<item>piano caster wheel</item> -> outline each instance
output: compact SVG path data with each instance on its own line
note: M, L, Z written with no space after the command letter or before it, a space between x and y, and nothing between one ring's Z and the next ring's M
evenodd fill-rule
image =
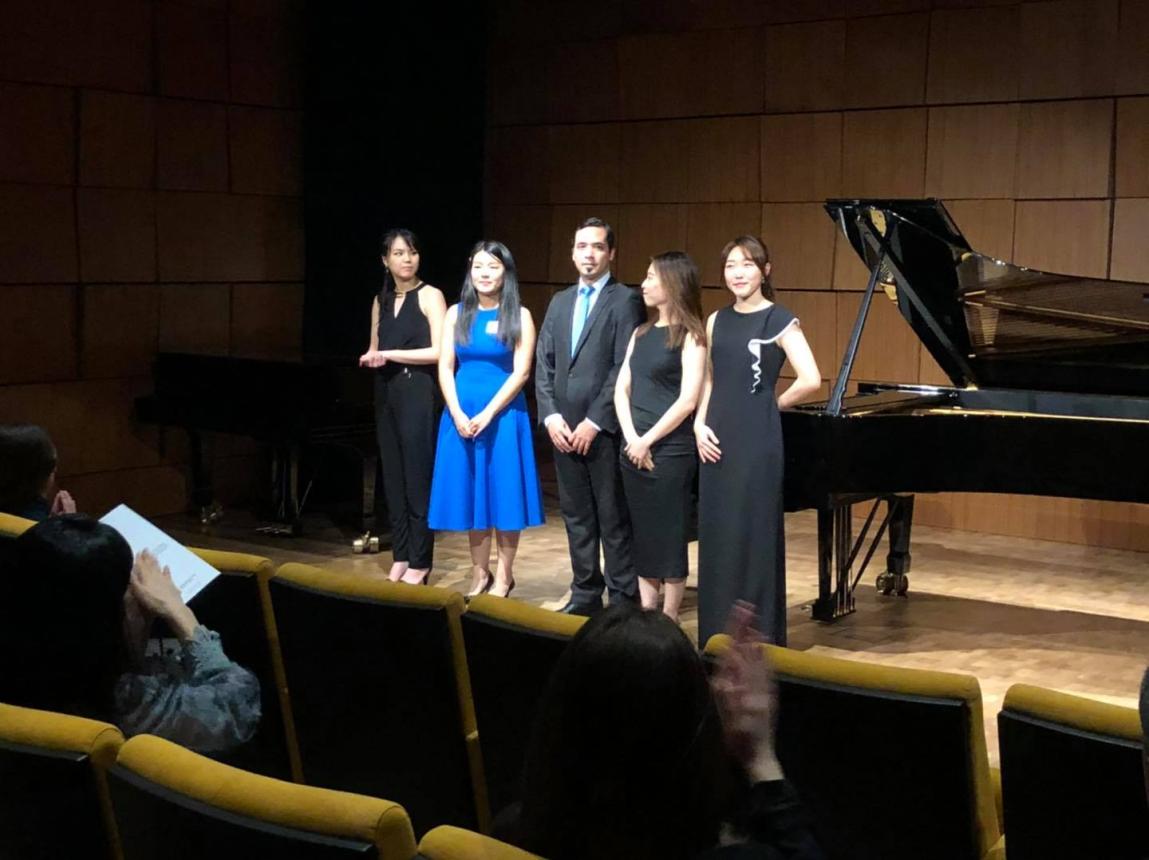
M886 596L893 594L895 590L895 580L897 575L889 571L885 571L877 576L875 586L879 594Z
M378 536L373 536L368 532L352 541L352 552L355 554L377 554L380 550L380 542Z
M894 592L896 596L903 597L907 596L909 585L909 580L907 575L903 574L895 575L895 585Z
M216 502L200 507L200 521L203 526L211 525L219 521L223 518L224 512L222 505Z

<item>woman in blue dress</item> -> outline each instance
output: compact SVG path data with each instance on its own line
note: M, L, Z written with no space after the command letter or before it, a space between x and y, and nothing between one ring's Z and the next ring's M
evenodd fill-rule
M468 531L474 579L468 597L490 590L493 595L508 596L514 587L513 564L522 528L544 523L541 491L534 459L531 424L522 390L529 378L537 333L530 312L521 306L514 259L509 250L499 242L483 241L474 246L459 303L447 309L439 359L439 380L446 407L440 422L431 493L429 524L435 530ZM493 576L489 566L493 531L497 548L497 566Z

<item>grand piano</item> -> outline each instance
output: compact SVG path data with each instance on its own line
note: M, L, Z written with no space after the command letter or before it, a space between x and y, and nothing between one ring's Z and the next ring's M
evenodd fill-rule
M781 413L786 455L785 510L817 510L819 595L811 610L814 618L828 622L855 611L855 588L887 532L890 546L876 586L881 593L907 593L914 492L996 492L1149 503L1149 285L1045 273L998 260L972 249L941 202L934 200L870 200L828 200L824 207L871 273L829 401L802 405ZM949 386L860 383L852 396L845 395L872 298L881 287L953 384ZM863 525L854 535L854 504L869 503Z

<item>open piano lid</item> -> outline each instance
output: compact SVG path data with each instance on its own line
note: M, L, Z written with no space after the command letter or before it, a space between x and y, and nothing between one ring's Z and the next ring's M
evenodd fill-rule
M1003 388L1140 396L1149 395L1149 284L1116 281L1045 273L1004 262L972 250L940 200L828 200L824 206L871 272L886 251L878 284L894 295L900 312L953 383L958 387Z

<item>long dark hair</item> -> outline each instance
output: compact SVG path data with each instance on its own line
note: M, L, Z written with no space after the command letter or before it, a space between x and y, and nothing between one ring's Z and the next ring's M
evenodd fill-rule
M46 431L35 424L0 426L0 512L19 513L41 497L57 464L57 455L55 447Z
M698 344L705 345L707 341L705 327L702 321L701 287L698 267L689 255L680 251L670 251L654 256L651 261L660 281L668 295L671 310L668 337L668 346L675 349L683 344L687 333L692 334ZM642 337L655 324L653 319L639 326L635 337Z
M124 600L133 563L131 548L116 530L82 514L59 515L36 525L14 540L4 555L4 570L0 571L0 702L67 713L114 722L114 689L117 678L128 668L124 632Z
M462 287L455 326L455 343L466 344L470 339L470 332L478 307L478 293L473 284L471 274L471 266L476 255L481 252L487 253L499 260L505 268L498 309L497 336L502 343L513 348L518 345L521 338L521 304L516 265L510 250L500 242L489 240L482 240L473 247L468 258L467 273Z
M553 860L579 860L602 857L653 858L688 858L716 844L731 794L730 760L726 754L720 720L702 661L685 634L664 615L619 604L592 618L578 633L560 659L541 700L524 769L522 813L515 839L525 848ZM612 727L608 740L596 728L606 722Z
M396 239L402 239L414 253L421 253L418 237L410 230L405 228L392 228L385 233L382 239L382 257L386 258L389 254ZM381 305L386 298L394 296L396 288L395 279L385 264L383 282L380 293Z
M757 237L746 235L737 237L726 244L723 249L721 255L720 267L724 274L726 259L735 248L741 249L745 255L753 260L763 276L761 291L766 299L773 301L775 297L771 276L765 268L770 262L769 252L765 243ZM725 277L723 273L723 282L725 285Z

